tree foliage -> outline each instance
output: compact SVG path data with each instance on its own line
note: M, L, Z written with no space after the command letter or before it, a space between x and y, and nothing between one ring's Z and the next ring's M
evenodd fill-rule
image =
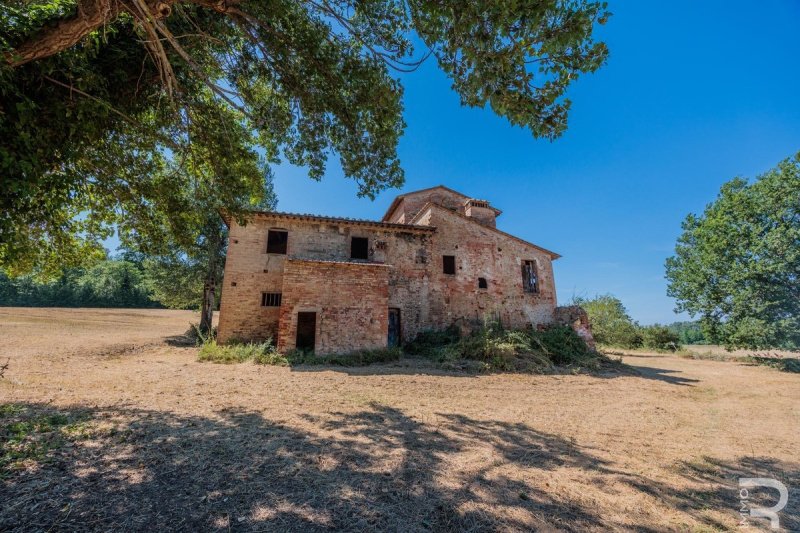
M641 327L639 330L643 347L661 351L665 350L670 351L676 351L680 346L680 339L678 335L667 326L657 324Z
M166 221L174 240L186 236L182 246L191 247L199 217L192 209L199 203L243 217L247 205L262 198L267 165L284 160L307 168L311 178L321 179L331 154L337 154L345 175L357 181L360 195L370 196L404 181L396 149L403 128L401 84L392 73L413 69L430 55L449 76L464 105L491 108L512 123L526 127L537 137L555 138L565 130L570 103L565 91L580 75L597 70L607 58L606 46L593 40L593 29L609 17L604 1L574 0L445 2L321 0L7 0L0 5L0 115L0 268L12 274L55 275L63 265L77 265L102 256L101 241L117 227L123 237L156 243ZM414 51L417 35L422 51Z
M632 320L622 302L614 296L608 294L594 297L590 299L586 298L575 298L574 304L582 306L589 316L595 341L599 344L627 348L636 348L642 346L642 338L639 326Z
M666 261L666 274L669 281L668 294L678 300L678 309L699 317L707 337L726 346L759 349L774 348L800 349L800 154L786 160L751 183L742 178L736 178L723 185L717 199L706 207L702 215L689 214L682 226L683 231L676 246L675 255Z
M696 345L703 344L709 344L703 332L702 325L697 321L682 321L680 322L674 322L667 327L678 337L680 344Z
M159 303L150 298L141 269L138 264L123 260L102 260L89 269L67 269L55 280L47 282L40 282L28 276L11 278L0 272L0 306L45 307L159 307Z

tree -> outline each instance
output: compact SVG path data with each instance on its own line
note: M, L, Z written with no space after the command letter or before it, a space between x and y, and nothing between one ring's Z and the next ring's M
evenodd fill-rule
M185 194L187 181L212 192L213 205L246 222L242 198L261 194L266 165L284 160L307 167L311 178L322 178L330 154L338 154L344 174L358 182L360 195L369 197L404 180L396 149L403 130L401 84L391 73L414 68L431 55L450 78L464 105L491 108L514 124L529 128L535 136L554 139L565 130L570 102L565 96L568 86L582 74L597 70L608 56L605 44L593 40L592 31L609 17L605 2L575 0L443 2L323 0L10 0L0 6L0 131L0 268L12 274L33 273L50 277L65 265L76 265L102 256L101 240L118 227L123 233L159 236L163 220L188 248L195 236L185 220L196 202ZM426 51L417 55L413 36L418 37Z
M676 351L680 346L680 339L678 335L668 327L658 324L652 325L639 328L642 341L642 345L647 348L658 350L663 350Z
M143 282L142 272L138 264L122 259L106 259L87 269L67 269L55 280L48 282L40 282L30 277L10 278L0 272L0 306L48 307L155 307L159 304L151 299Z
M667 327L678 336L680 344L687 344L691 345L708 344L708 343L703 333L701 324L696 321L685 321L681 322L674 322Z
M678 300L677 309L699 317L707 338L730 347L800 349L800 154L786 160L751 183L742 178L736 178L723 185L717 199L707 206L702 216L690 214L683 223L674 256L666 261L666 276L669 281L668 294Z
M158 238L153 240L150 235L128 234L123 237L123 242L127 247L129 253L140 260L145 273L145 283L154 299L170 308L200 308L201 316L199 328L204 334L212 329L213 310L217 308L224 268L227 245L227 227L221 216L228 214L214 211L212 199L205 197L201 191L191 191L191 195L195 200L191 228L193 239L190 243L185 237L172 235L168 222L164 220ZM265 176L262 194L259 198L240 199L242 208L265 210L274 210L277 201L272 186L272 174Z
M642 339L638 326L630 317L621 301L609 294L597 296L593 299L579 298L574 298L574 304L583 307L589 317L592 328L592 333L596 342L603 345L627 348L636 348L642 345Z

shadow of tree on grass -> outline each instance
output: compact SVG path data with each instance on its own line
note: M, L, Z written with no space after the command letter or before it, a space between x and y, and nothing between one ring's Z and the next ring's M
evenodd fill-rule
M328 413L285 422L268 421L259 413L229 409L211 417L181 416L172 413L120 408L92 409L56 409L39 404L20 404L16 416L56 416L85 421L85 429L51 450L48 461L33 462L18 470L10 470L0 482L0 530L179 530L302 531L327 530L464 531L558 529L574 531L615 529L622 526L593 506L547 489L535 477L562 469L576 469L590 476L610 476L624 480L630 490L664 499L668 504L693 510L696 498L643 478L614 471L611 465L561 437L536 430L524 424L478 420L463 415L439 414L432 420L420 420L394 408L376 404L355 413ZM727 487L709 479L712 500L728 506ZM659 531L658 524L640 524L638 531ZM10 420L3 420L2 439L7 439ZM698 512L699 521L715 525Z

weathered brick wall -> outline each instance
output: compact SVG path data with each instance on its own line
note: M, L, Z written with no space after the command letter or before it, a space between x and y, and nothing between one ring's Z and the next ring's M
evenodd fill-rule
M440 188L435 188L428 190L409 193L405 195L401 203L392 215L390 221L395 222L408 222L429 202L438 204L457 211L464 212L464 204L468 197Z
M316 353L321 354L348 352L358 348L370 349L386 347L388 327L388 265L326 262L288 259L285 265L283 280L283 293L278 340L278 348L283 351L294 349L296 340L298 312L316 312Z
M391 227L347 221L335 221L261 214L243 228L232 221L220 315L219 338L222 343L233 339L252 340L278 337L279 321L286 320L287 290L294 306L314 303L329 325L339 320L341 328L354 319L357 324L365 314L349 304L344 305L338 299L350 300L353 284L364 283L357 278L345 276L341 279L313 274L314 267L326 263L308 262L304 269L307 279L301 283L296 278L286 285L287 262L293 259L350 262L351 236L369 238L369 262L391 265L386 274L386 297L372 311L370 327L375 327L376 316L385 321L390 307L400 309L402 339L409 342L422 330L444 328L456 323L467 329L487 319L499 318L508 328L551 323L556 305L551 256L540 249L473 221L444 207L432 206L420 213L416 224L435 227L437 231L408 227ZM268 229L288 230L287 255L266 254ZM524 293L522 285L522 263L526 260L536 261L539 284L539 293ZM364 346L356 335L354 344L348 346L333 338L333 326L330 334L320 331L320 339L325 351L353 350ZM283 293L283 308L261 306L261 292ZM445 275L442 270L442 255L456 256L456 275ZM281 328L282 346L294 346L295 330ZM479 288L478 278L486 278L487 288ZM350 272L337 267L335 274ZM383 330L381 338L384 345L387 331ZM377 330L370 330L377 340ZM296 320L296 308L291 316Z
M438 228L431 240L431 265L428 296L430 309L429 321L433 327L443 327L455 323L462 323L466 326L496 317L507 327L520 328L524 326L553 323L556 298L551 259L549 255L532 246L472 222L448 210L433 205L420 219ZM540 290L534 294L524 292L522 284L522 263L525 259L536 261ZM456 259L456 275L443 274L442 255L453 255ZM478 279L482 277L486 279L488 288L479 289Z
M566 325L572 328L586 343L591 350L596 350L596 344L593 336L590 319L587 312L581 307L576 305L571 306L557 307L555 310L555 322L562 325Z
M281 292L283 271L286 255L266 254L267 238L267 229L274 225L266 221L256 220L245 226L238 225L235 221L231 222L225 270L225 274L221 297L218 331L218 340L223 343L233 340L264 340L277 337L279 307L261 307L261 292Z
M470 205L466 207L464 214L469 217L479 222L484 225L491 227L496 227L496 217L495 212L492 208L475 206Z
M261 340L269 337L276 338L279 318L279 308L261 307L261 292L282 292L284 265L287 257L324 260L349 261L351 236L369 238L370 260L394 265L390 275L391 296L389 306L400 308L403 339L408 340L420 330L419 322L426 319L426 302L418 297L425 292L426 251L431 232L390 228L343 222L337 223L282 218L268 215L260 215L244 227L231 223L225 278L222 294L218 339L222 342L238 339L245 340ZM286 255L266 254L268 229L280 229L289 231Z

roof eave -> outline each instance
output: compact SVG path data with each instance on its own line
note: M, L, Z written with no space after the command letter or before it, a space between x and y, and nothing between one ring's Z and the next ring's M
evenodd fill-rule
M352 219L340 217L325 216L297 213L251 210L247 213L256 216L310 221L327 222L337 224L346 224L377 227L400 231L411 231L430 232L435 231L436 227L409 224L393 223L379 221L360 219Z

